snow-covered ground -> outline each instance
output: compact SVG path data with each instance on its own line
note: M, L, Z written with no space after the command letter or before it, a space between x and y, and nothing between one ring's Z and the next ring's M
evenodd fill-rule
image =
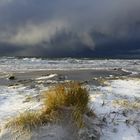
M95 111L97 115L103 123L102 127L101 140L140 140L140 79L136 78L122 78L124 79L104 80L105 84L102 86L96 86L91 84L87 86L90 88L91 105L91 108ZM45 87L40 87L39 85L35 87L26 87L22 85L18 85L20 86L13 86L9 87L5 86L0 86L0 125L1 125L9 118L19 113L29 109L36 109L41 106L41 102L38 101L38 96L40 93ZM37 80L48 79L48 77L47 77L41 77ZM52 75L50 76L54 76L56 75Z
M140 79L128 78L126 79L110 80L106 81L105 86L101 86L97 88L98 87L91 86L91 99L92 107L95 111L97 115L101 117L104 123L102 130L101 140L140 140Z
M27 110L37 109L42 106L40 105L42 104L39 100L39 96L41 92L47 88L40 84L35 85L35 84L30 83L29 86L27 86L20 84L16 86L0 86L0 126L4 124L9 118ZM35 79L36 83L40 82L40 80L46 80L50 81L49 79L54 77L58 75L55 74L49 74L51 75L40 77Z
M25 111L29 109L34 109L40 106L40 103L37 101L36 96L39 92L35 89L30 88L28 87L24 87L21 85L16 87L12 86L10 87L4 86L0 86L0 126L4 124L6 120L12 117L10 116L14 116L20 113L21 112Z

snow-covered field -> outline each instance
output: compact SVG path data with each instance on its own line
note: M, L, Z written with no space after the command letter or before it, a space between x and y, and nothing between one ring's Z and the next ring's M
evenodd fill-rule
M106 81L106 85L105 86L95 87L93 85L91 92L91 96L92 108L93 108L99 117L100 115L105 124L102 129L102 131L101 140L140 140L140 79L135 79L133 78L131 79L129 78L121 80L121 79L116 80L112 80Z
M140 83L140 79L136 78L125 78L127 79L107 80L105 81L105 85L101 86L87 85L90 89L91 104L91 108L95 111L97 115L104 123L102 127L101 140L139 140L140 138ZM17 115L19 113L29 109L35 109L41 106L41 104L36 97L41 91L39 90L43 90L43 87L39 89L40 88L23 87L22 85L15 87L8 87L0 86L0 118L1 126L8 119L13 116Z
M24 87L21 85L22 86L12 87L14 86L9 87L5 86L0 86L0 126L3 125L5 121L6 121L13 116L14 116L20 113L29 109L33 109L39 107L40 104L35 97L38 95L38 91L35 89L31 89L28 87Z

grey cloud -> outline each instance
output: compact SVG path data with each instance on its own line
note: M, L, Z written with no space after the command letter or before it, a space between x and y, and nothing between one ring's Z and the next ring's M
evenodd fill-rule
M11 45L11 49L13 46L17 46L20 48L25 48L15 53L18 55L22 55L27 54L31 55L32 52L36 55L38 53L43 55L44 50L47 54L56 55L58 51L61 57L63 52L64 53L69 55L73 53L76 55L82 54L91 51L93 55L96 50L100 50L100 52L104 51L104 47L109 46L106 44L112 44L114 45L110 46L115 50L122 49L118 46L113 44L112 41L113 42L121 46L124 39L132 43L135 38L139 44L140 36L140 0L116 0L118 1L109 0L46 0L0 0L0 43L7 44ZM123 51L128 46L129 47L127 43L124 43ZM2 47L0 44L0 51ZM33 50L40 50L38 51L32 51ZM62 38L61 41L58 39ZM51 43L55 41L55 43Z

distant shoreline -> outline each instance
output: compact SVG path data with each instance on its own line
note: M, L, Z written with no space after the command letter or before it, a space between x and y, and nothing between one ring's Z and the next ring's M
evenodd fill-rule
M121 69L112 69L108 70L104 69L97 70L89 69L83 70L79 69L81 70L42 70L30 71L22 72L1 73L0 76L4 76L2 77L0 77L0 85L7 85L5 86L11 85L17 83L22 83L22 81L27 81L29 83L33 81L37 78L44 76L47 76L51 74L56 74L58 75L57 80L58 82L62 80L80 81L91 81L95 78L98 78L103 77L101 78L107 77L114 76L112 77L121 76L127 76L131 74L130 72L126 72ZM15 80L8 80L8 74L11 75L15 76Z

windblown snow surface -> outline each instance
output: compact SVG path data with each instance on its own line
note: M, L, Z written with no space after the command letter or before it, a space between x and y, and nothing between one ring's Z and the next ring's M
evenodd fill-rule
M40 105L40 103L36 101L35 97L34 99L32 101L28 102L27 99L29 100L30 97L34 98L38 93L38 91L34 89L31 89L27 87L20 86L16 87L12 87L0 86L0 125L3 125L5 121L11 117L16 115L27 110L32 109L38 108Z
M102 117L105 123L105 124L102 129L101 140L140 140L140 79L134 78L130 79L125 79L121 80L121 79L116 80L112 80L106 81L105 86L96 87L92 86L91 96L92 107L98 115ZM92 91L93 90L95 90L95 92Z
M134 79L126 79L110 80L106 81L106 85L104 86L95 87L94 85L89 85L90 91L91 103L91 107L101 119L104 119L104 123L102 127L101 138L101 140L139 140L140 138L140 85L140 79L132 78ZM33 100L29 102L25 102L26 98L29 96L34 96L34 97L40 93L40 91L36 89L30 89L29 87L25 87L19 86L21 87L0 87L1 94L0 95L0 119L1 125L5 123L8 118L12 117L18 114L19 113L29 109L35 109L41 106L41 103L36 101L37 100ZM135 102L136 103L137 102L139 106L134 107L124 106L116 103L114 102L119 100L125 101L129 101L130 105Z

